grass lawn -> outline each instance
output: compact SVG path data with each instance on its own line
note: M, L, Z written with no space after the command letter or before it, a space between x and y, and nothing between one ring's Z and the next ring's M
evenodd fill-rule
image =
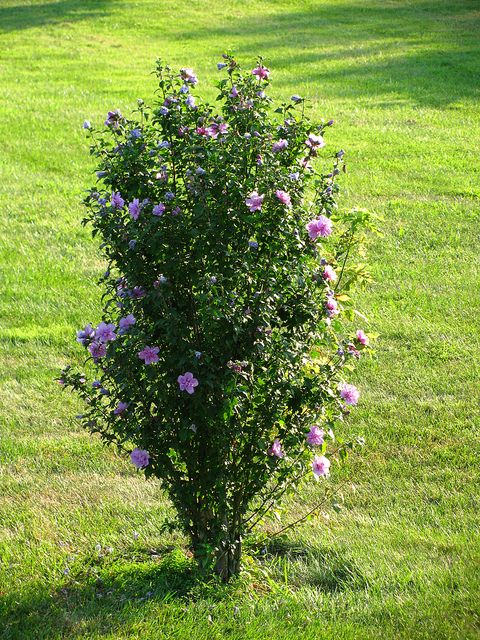
M467 639L480 637L479 594L479 430L480 262L479 258L480 6L478 0L248 0L221 3L210 0L0 0L0 261L0 639L288 639ZM73 339L75 330L99 316L100 304L95 278L103 270L93 241L80 225L82 190L91 184L92 164L80 125L86 117L98 124L112 106L128 113L140 96L148 98L155 85L150 74L157 56L179 66L193 66L201 79L200 92L211 99L219 53L232 47L246 67L261 53L273 72L274 94L287 97L296 92L312 98L314 114L337 121L328 136L329 149L347 149L349 172L344 178L344 206L363 206L384 215L384 238L375 240L371 254L376 282L360 304L370 321L364 328L380 334L377 359L359 366L356 382L362 391L362 402L344 429L365 436L367 448L330 482L339 483L346 472L351 482L339 514L329 508L250 564L240 580L221 590L197 581L179 535L159 533L169 507L158 488L75 425L76 402L52 382L61 367L82 354ZM316 483L290 503L290 515L315 503L322 485Z

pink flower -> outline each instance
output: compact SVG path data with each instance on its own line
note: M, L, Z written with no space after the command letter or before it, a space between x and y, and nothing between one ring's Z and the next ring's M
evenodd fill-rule
M277 153L282 151L288 147L288 141L285 139L281 139L277 141L272 145L272 152Z
M324 280L329 281L331 282L336 280L337 279L337 275L335 271L329 264L325 265L324 270L322 276Z
M306 146L307 146L313 149L318 149L324 147L326 143L325 142L322 136L313 134L310 134L305 142Z
M315 456L312 463L312 469L314 474L318 477L327 477L329 474L330 465L330 461L324 456Z
M135 448L130 455L131 462L139 469L148 466L150 458L149 452L146 450L142 450L138 448Z
M343 383L339 388L340 396L344 401L348 405L357 405L360 394L358 390L353 384Z
M259 80L267 79L269 77L269 73L270 73L269 69L263 66L264 65L260 65L252 70L252 74L256 76Z
M207 136L209 135L208 128L201 126L200 126L196 128L196 133L199 135L203 136Z
M193 375L191 372L187 372L184 374L178 376L177 380L179 387L181 391L185 391L190 394L194 394L195 387L197 387L199 383L197 379Z
M324 444L324 430L317 426L318 425L313 425L310 429L309 433L307 434L306 439L308 444L316 446Z
M115 324L108 324L101 322L95 330L95 338L97 341L105 343L105 342L112 341L116 339L116 335L114 332L115 328Z
M269 455L276 456L274 457L282 458L284 457L284 453L280 442L279 439L275 439L272 444L268 451Z
M338 305L336 300L332 297L328 297L327 302L326 300L325 307L326 307L328 316L331 318L339 314Z
M365 345L365 346L369 344L369 337L365 334L363 330L357 330L356 333L356 337L359 342L363 345Z
M153 207L152 214L155 216L162 216L166 209L166 205L162 203L159 203Z
M216 140L218 136L220 134L226 134L228 131L228 124L224 123L212 123L206 130L208 135Z
M128 209L131 216L134 220L137 220L139 216L142 207L138 198L135 198L132 202L128 204Z
M112 207L116 209L120 209L123 208L124 204L124 200L119 192L113 192L111 196L111 203Z
M250 196L246 198L245 203L251 212L257 211L261 211L263 201L265 196L263 194L261 195L258 194L257 191L253 191Z
M143 360L145 365L155 363L159 361L159 357L158 355L159 351L159 347L154 347L146 346L142 351L138 353L139 358Z
M97 341L93 341L88 347L88 349L95 361L96 361L100 358L104 357L106 354L106 347L104 343Z
M291 205L291 200L290 195L286 192L281 190L277 190L275 194L277 198L281 203L286 205L288 207L292 206Z
M332 232L332 223L330 219L323 215L320 215L319 218L315 219L311 221L306 225L309 235L309 237L313 240L320 236L323 237L328 237Z
M119 402L117 406L113 411L113 414L116 415L120 415L124 413L128 407L129 406L128 403L124 402Z

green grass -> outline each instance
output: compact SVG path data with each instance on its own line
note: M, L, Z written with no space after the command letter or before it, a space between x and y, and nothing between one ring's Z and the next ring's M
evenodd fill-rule
M479 266L480 8L477 0L249 0L221 3L210 0L59 0L0 0L0 211L0 404L1 408L0 471L0 639L231 639L336 638L468 639L480 637L478 513L480 270ZM80 355L71 337L82 322L99 318L99 300L95 280L102 267L87 230L80 228L82 190L89 186L92 166L80 126L85 117L99 123L111 106L128 111L139 97L149 97L154 86L150 73L157 55L176 65L193 65L203 81L213 82L220 52L232 47L247 66L258 52L267 57L277 96L309 95L316 115L337 120L328 138L330 149L346 148L350 173L344 178L344 206L365 206L384 215L384 238L372 244L373 269L377 282L360 302L370 330L381 334L376 361L364 363L356 374L363 401L344 430L366 436L366 451L350 462L342 512L327 510L251 562L240 580L224 589L199 582L179 536L158 533L169 508L158 487L134 474L130 466L77 427L73 418L78 406L51 381L62 365ZM291 502L284 518L314 504L322 485L315 484ZM210 99L215 93L207 84L200 89Z

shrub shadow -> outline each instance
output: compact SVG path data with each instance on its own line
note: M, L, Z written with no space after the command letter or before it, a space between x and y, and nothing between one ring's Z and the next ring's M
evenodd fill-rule
M304 545L284 537L272 538L263 551L266 562L270 561L280 569L280 574L286 570L289 585L298 587L307 585L327 594L331 594L351 590L360 590L368 587L368 582L354 561L342 555L337 551L328 547Z
M51 640L62 637L84 637L87 630L93 633L110 632L119 625L126 624L144 608L147 602L155 601L167 603L173 599L186 599L192 588L199 584L200 577L192 561L180 551L166 552L159 551L154 554L150 551L144 550L139 554L137 550L120 558L106 557L85 557L74 566L58 588L52 591L43 585L33 585L30 589L15 593L0 600L0 616L3 626L0 636L3 640Z
M214 579L205 581L192 558L179 549L166 548L155 550L137 548L125 551L120 557L95 554L78 559L58 586L52 590L44 583L34 584L0 599L1 639L6 640L52 640L65 637L74 638L113 632L118 628L127 627L144 614L149 603L183 607L198 600L219 602L230 597L231 589ZM285 538L279 538L271 541L257 559L270 576L265 586L268 592L275 580L280 588L284 585L294 589L310 586L327 594L366 588L366 581L353 563L328 547L305 546Z
M474 0L461 0L453 4L444 0L419 0L412 2L370 0L365 2L317 3L300 12L294 4L291 10L264 13L261 17L226 18L224 22L195 30L175 32L177 38L198 42L200 46L215 49L220 42L230 45L241 59L250 57L253 50L262 53L275 72L275 86L304 84L309 87L322 87L322 96L378 96L378 106L387 108L408 101L423 105L444 106L463 98L473 99L480 94L477 79L480 69L480 40L475 36L480 28L479 4Z
M12 6L0 7L0 33L50 25L66 22L73 22L97 18L105 13L108 0L61 0L56 2L45 2L41 4L20 4Z

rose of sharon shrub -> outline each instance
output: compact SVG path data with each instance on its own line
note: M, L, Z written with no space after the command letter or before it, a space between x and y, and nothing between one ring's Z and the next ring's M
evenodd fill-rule
M76 340L84 347L93 380L67 366L59 382L78 391L87 408L81 418L86 428L119 447L146 476L158 478L170 496L199 561L209 560L225 581L239 570L242 537L269 511L285 491L305 478L329 477L351 443L333 442L333 429L359 400L359 393L349 379L351 365L369 343L363 328L351 322L355 317L347 290L369 279L363 265L351 261L371 224L366 211L339 212L336 207L337 181L345 152L329 153L324 137L332 122L312 124L306 116L304 99L297 95L274 110L267 94L270 72L260 61L252 71L242 75L235 59L225 53L216 108L191 95L198 81L193 69L185 68L176 73L159 63L157 67L159 102L148 108L142 100L130 119L117 110L110 111L102 129L85 128L92 141L92 153L98 160L98 183L84 199L88 212L84 222L91 223L109 267L101 281L104 291L102 320L79 331Z

